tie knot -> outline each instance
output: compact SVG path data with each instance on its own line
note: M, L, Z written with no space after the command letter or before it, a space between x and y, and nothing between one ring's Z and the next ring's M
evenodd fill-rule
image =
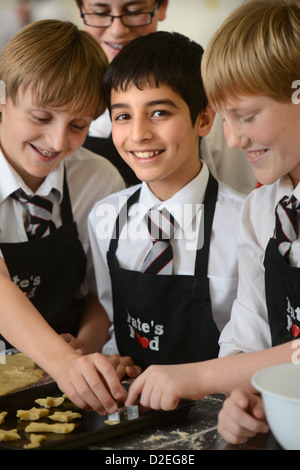
M297 198L293 195L291 196L286 196L282 198L280 202L286 209L290 210L294 210L299 211L300 207L300 203Z
M36 238L41 238L47 236L54 227L54 225L51 219L52 215L53 204L55 196L55 191L53 188L48 196L44 197L35 195L31 196L27 195L22 189L18 189L20 190L15 191L11 196L26 206L29 214L29 218L28 223L26 226L26 231L29 239Z
M298 235L298 222L297 220L300 207L299 201L293 196L286 196L281 199L277 206L275 211L276 223L274 236L277 241L279 250L282 255L289 263L289 255L292 243L297 239Z
M162 241L169 240L172 238L174 231L174 220L173 216L169 213L167 209L163 208L165 209L160 210L156 209L150 209L147 214L147 221L148 229L152 239Z
M48 196L40 196L36 195L30 196L25 193L21 188L12 194L12 197L16 199L20 202L26 205L30 215L34 217L35 216L41 219L46 220L50 220L52 216L52 212L55 195L55 191L53 188Z

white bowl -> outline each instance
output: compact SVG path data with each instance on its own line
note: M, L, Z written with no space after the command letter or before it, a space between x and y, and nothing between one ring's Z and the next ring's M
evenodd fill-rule
M274 436L282 447L287 450L300 450L300 365L290 363L271 367L262 370L256 373L252 378L252 384L261 394L268 423Z

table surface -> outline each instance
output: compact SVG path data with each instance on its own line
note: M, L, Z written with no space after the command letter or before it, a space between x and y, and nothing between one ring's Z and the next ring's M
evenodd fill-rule
M154 427L91 445L83 448L87 450L104 450L108 451L123 450L149 450L155 451L159 450L180 451L219 450L282 450L271 433L264 435L261 434L251 439L245 444L236 446L228 444L220 435L217 431L217 426L218 414L222 406L224 399L224 395L212 395L204 398L194 403L187 417L183 418L178 422L169 423L158 427Z

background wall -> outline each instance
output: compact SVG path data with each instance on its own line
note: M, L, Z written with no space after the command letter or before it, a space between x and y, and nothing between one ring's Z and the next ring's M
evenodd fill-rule
M164 29L170 31L176 31L184 34L199 43L205 48L210 38L226 17L236 8L243 3L243 0L169 0L169 6L166 20L160 24L160 29Z
M166 21L160 23L159 28L170 31L177 31L186 35L198 42L205 48L209 39L218 27L230 12L241 4L244 0L169 0L169 4ZM22 21L26 23L26 16L25 9L27 8L30 14L30 21L46 18L68 19L79 25L81 24L75 0L0 0L0 50L4 44L22 25Z

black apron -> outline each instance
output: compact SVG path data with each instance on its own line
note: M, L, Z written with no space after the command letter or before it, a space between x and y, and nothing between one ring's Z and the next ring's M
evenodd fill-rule
M264 262L265 268L265 277L266 299L272 342L272 347L296 339L300 334L300 268L294 267L287 263L280 253L275 239L271 238L266 249Z
M125 182L127 186L131 186L140 183L140 180L136 176L134 172L126 162L121 157L118 152L114 144L111 135L107 138L101 138L88 135L83 145L83 147L97 154L102 156L111 162L119 171Z
M40 313L57 333L66 333L77 334L85 300L77 297L78 288L85 278L86 268L86 256L78 236L77 224L73 221L73 217L67 182L65 177L61 210L62 225L48 236L37 240L15 243L0 243L0 248L9 271L11 278L30 300ZM9 343L6 340L6 347L10 347Z
M204 202L204 246L197 251L194 276L186 275L154 275L123 269L118 266L116 255L120 230L119 220L126 220L129 207L138 200L140 189L132 195L123 209L126 213L125 218L121 211L116 222L116 237L112 238L107 256L111 276L114 314L114 327L118 349L121 355L130 355L136 363L144 369L151 364L171 364L193 362L207 360L218 356L219 348L218 342L219 332L212 315L209 287L209 281L207 274L211 231L218 190L218 182L210 175Z

